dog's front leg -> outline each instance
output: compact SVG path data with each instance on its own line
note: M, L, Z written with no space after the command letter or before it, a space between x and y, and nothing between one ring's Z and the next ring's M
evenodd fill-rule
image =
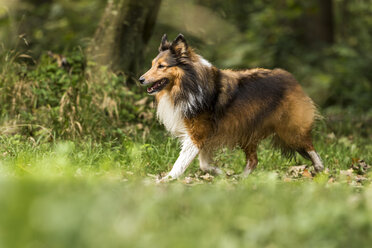
M189 136L188 136L183 140L182 144L182 148L180 154L173 167L171 171L164 177L160 180L160 182L169 180L170 179L175 179L182 175L187 168L199 152L198 148L193 142Z

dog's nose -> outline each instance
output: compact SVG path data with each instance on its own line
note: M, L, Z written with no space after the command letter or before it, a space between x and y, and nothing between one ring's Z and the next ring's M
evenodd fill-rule
M142 85L145 81L145 79L142 75L139 79L139 81Z

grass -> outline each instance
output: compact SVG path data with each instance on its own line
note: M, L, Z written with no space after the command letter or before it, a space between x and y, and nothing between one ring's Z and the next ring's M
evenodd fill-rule
M270 172L246 180L236 185L220 180L212 185L201 185L190 188L181 184L162 185L158 186L135 182L67 180L45 181L23 180L19 182L9 181L1 181L1 242L2 247L300 247L367 247L371 240L370 236L372 216L371 187L359 193L344 185L325 186L317 183L279 182Z
M270 148L268 141L262 144L259 151L260 164L255 172L245 180L238 176L244 165L244 155L239 151L221 151L217 154L215 163L226 171L227 175L216 177L206 177L199 171L196 160L186 172L186 177L174 182L159 185L155 183L155 176L170 169L178 154L178 143L161 130L155 129L148 135L138 135L108 142L95 142L88 139L81 141L59 141L38 143L22 136L0 136L0 247L367 247L372 241L370 234L372 230L372 191L369 174L360 175L346 170L358 159L372 160L372 146L369 136L362 135L350 128L349 136L336 129L334 133L321 122L315 134L315 145L329 170L312 178L300 175L294 176L287 172L292 165L309 164L306 160L289 161Z
M2 176L21 178L28 177L42 179L52 177L79 177L105 178L113 175L118 179L142 178L150 174L155 175L170 170L179 153L179 144L177 140L167 135L165 131L154 127L150 134L141 135L140 133L120 139L115 139L109 142L98 142L88 139L71 141L37 142L33 139L18 135L8 136L0 136L0 171ZM372 156L372 150L371 135L359 135L357 130L346 135L339 129L334 130L336 134L323 123L318 123L314 138L316 148L328 169L332 172L349 169L352 163L359 159L369 161ZM285 173L290 166L304 164L310 165L309 161L299 157L294 160L289 160L281 155L280 152L272 149L268 139L260 145L258 153L260 163L255 172L275 171L281 175ZM221 150L215 155L215 164L226 170L233 170L233 173L238 174L243 170L245 161L243 153L238 149L233 151ZM187 171L186 175L192 175L199 171L197 158ZM350 123L345 122L345 127Z

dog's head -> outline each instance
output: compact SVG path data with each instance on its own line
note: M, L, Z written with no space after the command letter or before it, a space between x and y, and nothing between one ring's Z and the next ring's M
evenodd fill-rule
M148 85L147 92L150 94L155 94L166 88L171 89L174 85L178 83L184 74L184 70L181 66L188 64L191 60L192 50L188 46L186 41L183 35L179 34L173 42L169 42L165 33L162 38L161 43L159 49L159 54L153 59L152 63L152 67L144 74L138 79L142 85Z

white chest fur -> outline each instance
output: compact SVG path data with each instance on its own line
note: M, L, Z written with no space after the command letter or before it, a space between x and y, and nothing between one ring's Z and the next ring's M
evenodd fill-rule
M166 128L171 134L178 137L187 135L187 132L184 123L180 108L179 107L175 107L170 100L169 96L168 94L164 94L160 99L158 103L157 110L157 116L159 120Z

